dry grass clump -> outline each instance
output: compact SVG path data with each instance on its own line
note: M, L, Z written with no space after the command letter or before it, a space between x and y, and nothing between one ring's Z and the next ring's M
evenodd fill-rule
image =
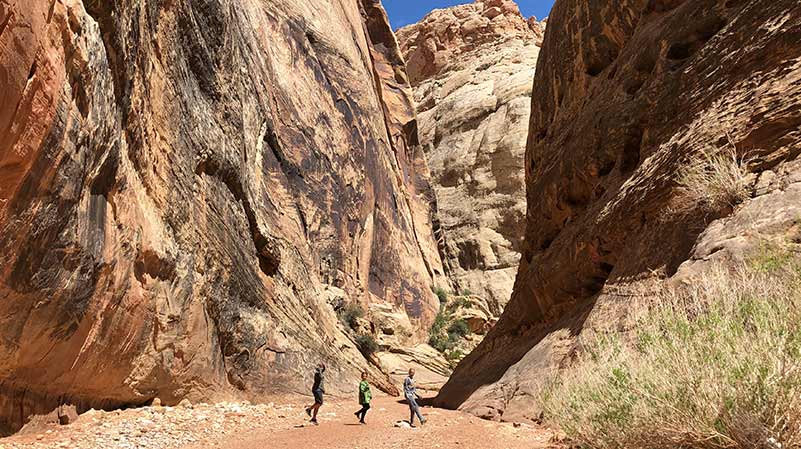
M559 426L582 447L605 448L801 448L801 264L796 256L777 250L764 251L746 265L733 270L720 267L705 274L692 285L659 291L656 300L641 320L631 342L607 333L593 341L575 369L567 371L545 388L542 395L546 418Z
M691 159L677 180L684 197L691 202L708 210L715 211L735 206L746 200L749 196L750 181L747 166L749 161L737 156L736 150L733 146L722 150L714 152L705 151Z

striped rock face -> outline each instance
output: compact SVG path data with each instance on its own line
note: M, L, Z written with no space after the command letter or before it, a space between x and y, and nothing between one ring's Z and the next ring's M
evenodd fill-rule
M410 343L423 338L439 306L430 286L444 281L432 224L433 199L426 164L419 149L412 97L399 50L378 0L250 0L48 1L0 0L0 422L7 431L18 428L29 414L46 412L67 401L82 409L142 404L158 396L167 404L188 398L253 397L276 391L306 391L311 367L322 360L328 364L332 391L349 386L368 365L338 321L334 309L342 301L381 306L405 317L414 331L405 337ZM394 388L376 370L373 377L387 390Z

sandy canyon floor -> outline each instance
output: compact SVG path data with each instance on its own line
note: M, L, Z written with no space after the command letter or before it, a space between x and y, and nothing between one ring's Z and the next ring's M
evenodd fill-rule
M124 449L204 449L208 448L223 449L344 448L352 449L423 448L486 448L530 449L557 448L555 431L524 424L501 423L486 421L461 412L425 407L422 412L430 419L424 427L398 427L396 423L408 419L408 407L396 398L376 397L367 419L368 425L359 425L353 414L357 407L353 400L333 399L321 409L318 426L310 426L303 410L306 397L278 398L274 403L257 405L229 403L211 405L198 404L187 407L149 407L111 412L91 411L81 415L75 423L67 426L43 423L31 425L12 437L0 439L0 449L30 448L35 449Z

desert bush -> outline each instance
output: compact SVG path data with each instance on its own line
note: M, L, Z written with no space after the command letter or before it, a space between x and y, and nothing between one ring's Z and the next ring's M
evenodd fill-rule
M444 353L445 359L448 361L451 368L455 368L459 361L461 361L464 356L461 350L457 349L453 349Z
M430 332L431 334L440 333L446 326L449 320L449 315L445 312L441 310L436 316L431 328Z
M347 303L340 308L337 313L339 319L342 324L351 329L355 329L358 325L358 320L366 314L364 310L358 303Z
M378 350L378 345L376 341L372 335L368 334L360 334L356 336L355 341L356 345L359 350L365 357L369 357L373 354Z
M468 297L457 297L452 300L448 306L450 310L455 310L458 308L469 308L473 306L473 301Z
M441 305L447 303L448 298L448 294L447 291L440 287L432 287L432 289L433 293L437 296L439 301Z
M558 425L581 446L599 448L780 448L801 447L801 273L798 258L779 253L763 255L734 269L716 268L702 275L692 285L660 289L628 340L612 334L602 334L589 341L575 368L559 375L543 389L541 398L546 419Z
M713 152L706 151L691 159L679 177L678 183L685 197L694 204L709 210L717 210L736 206L749 197L750 180L747 167L748 161L737 156L736 149L732 147Z
M440 352L443 353L452 348L452 343L445 334L445 327L447 326L450 316L442 309L435 318L430 331L429 345L431 346Z
M442 308L435 318L430 330L429 345L447 356L448 352L457 346L461 338L469 334L470 330L467 322L461 319L453 321L452 304L446 308Z
M456 340L469 334L470 330L468 325L466 321L462 319L458 319L460 320L456 320L450 324L447 330L447 334L451 340Z
M448 351L445 355L446 360L451 361L456 361L460 360L463 356L464 355L461 350L455 349L456 350Z
M431 333L429 340L429 345L441 353L445 353L452 348L452 343L443 333L439 332L435 334Z

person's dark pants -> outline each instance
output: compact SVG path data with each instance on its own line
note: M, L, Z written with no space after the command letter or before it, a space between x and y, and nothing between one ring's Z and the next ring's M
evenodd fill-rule
M409 421L412 426L414 423L414 418L416 414L421 424L425 422L425 418L422 415L420 411L419 406L417 403L416 398L408 396L405 396L409 404L410 410L410 419Z
M364 403L366 404L362 404L362 409L357 412L356 414L360 421L360 422L364 422L366 414L370 408L371 407L369 403Z

